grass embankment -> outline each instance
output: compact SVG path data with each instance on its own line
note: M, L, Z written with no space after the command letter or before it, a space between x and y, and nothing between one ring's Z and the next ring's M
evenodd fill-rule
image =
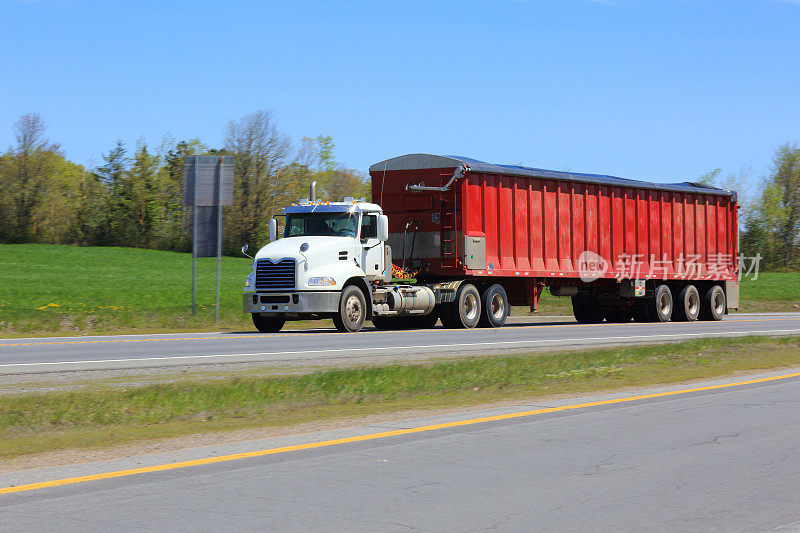
M126 248L112 248L47 245L0 245L0 333L9 334L17 333L198 330L214 328L214 299L216 268L216 258L198 258L197 316L192 316L192 262L190 254ZM220 298L220 328L253 330L249 317L242 312L241 296L244 280L251 267L251 259L222 257Z
M800 364L800 338L753 338L696 340L677 344L545 354L479 358L453 361L322 371L295 376L230 378L144 386L126 390L90 388L67 392L2 397L0 404L0 458L61 448L106 446L136 440L247 427L284 426L312 421L347 418L400 410L468 406L500 401L664 383L729 374L736 371L762 369Z
M198 314L191 316L191 254L125 248L112 248L47 245L0 245L0 335L63 333L194 331L222 328L234 330L254 330L249 317L242 312L241 296L244 279L250 271L252 261L247 258L223 257L220 297L220 323L214 326L214 297L216 258L198 259ZM773 311L800 310L800 273L762 273L756 281L745 279L741 284L742 311ZM570 298L557 298L545 293L540 302L540 315L571 315ZM527 308L514 308L514 315L527 314ZM304 324L330 326L330 320Z

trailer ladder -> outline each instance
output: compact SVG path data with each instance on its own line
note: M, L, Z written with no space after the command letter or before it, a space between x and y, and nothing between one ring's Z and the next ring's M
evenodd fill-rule
M442 194L441 207L441 261L442 267L457 267L458 259L457 225L458 219L456 211L457 207L457 202L455 196L455 191L451 190ZM448 199L448 192L454 197Z

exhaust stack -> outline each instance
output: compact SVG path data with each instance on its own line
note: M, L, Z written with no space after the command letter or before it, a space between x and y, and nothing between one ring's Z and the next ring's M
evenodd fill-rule
M310 186L310 201L315 203L316 199L316 189L317 181L312 181L312 182Z

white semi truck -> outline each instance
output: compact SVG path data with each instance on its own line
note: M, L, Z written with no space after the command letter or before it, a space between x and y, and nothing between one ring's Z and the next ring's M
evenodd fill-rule
M358 331L368 319L379 329L431 328L439 319L449 328L498 327L505 324L511 305L528 305L533 312L545 287L555 296L571 297L576 320L580 323L721 320L730 308L738 308L737 193L693 183L658 184L613 177L490 164L465 157L409 154L377 163L370 168L373 198L380 198L381 205L348 198L341 202L317 202L313 183L310 198L286 208L283 238L278 239L276 219L270 221L270 243L257 252L244 291L244 311L252 314L254 325L262 332L278 332L287 320L317 317L333 319L338 331ZM415 281L396 282L392 274L392 251L396 265Z

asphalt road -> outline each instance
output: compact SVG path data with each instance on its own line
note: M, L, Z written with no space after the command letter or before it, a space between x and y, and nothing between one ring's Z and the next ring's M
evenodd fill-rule
M771 335L800 334L800 313L730 315L720 322L669 323L659 324L646 323L579 325L570 319L533 323L524 319L518 319L500 329L447 330L441 327L425 330L403 331L378 331L368 328L356 334L343 334L328 330L288 330L273 335L254 332L210 333L28 339L0 339L0 375L60 371L134 368L231 363L316 364L350 362L377 362L389 360L414 360L441 354L458 354L471 355L493 350L546 349L673 341L714 336Z
M637 392L635 398L619 401L620 394L470 413L328 433L237 444L240 451L295 444L288 450L197 466L190 466L3 494L0 489L0 531L408 531L799 531L800 522L800 375L776 380L676 393L674 388ZM121 460L114 463L78 465L67 469L0 475L0 487L122 468L139 467L231 452L221 447ZM296 445L324 439L418 427L428 423L425 430L303 449ZM474 421L463 426L429 426L480 416L495 416L489 421ZM515 410L510 419L497 416Z

